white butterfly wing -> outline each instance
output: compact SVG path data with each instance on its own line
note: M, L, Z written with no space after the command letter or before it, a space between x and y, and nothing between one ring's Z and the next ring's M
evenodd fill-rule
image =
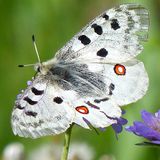
M98 97L97 98L96 100L95 96L94 98L82 98L75 101L74 106L76 111L76 115L74 121L77 124L85 128L89 129L93 127L96 128L104 128L109 126L112 124L117 122L117 117L118 119L121 115L121 110L119 106L109 97L102 98ZM99 101L98 100L101 99L101 102Z
M105 12L93 20L76 35L56 54L56 60L61 61L78 61L104 62L110 63L115 62L124 62L133 58L139 54L143 50L143 46L141 44L142 41L146 41L148 37L148 29L149 21L148 12L145 8L140 5L132 4L125 4L115 8L113 8Z
M113 101L117 103L120 106L126 105L134 102L142 98L145 94L148 88L149 83L149 79L144 67L143 63L137 60L131 60L131 61L120 63L108 64L88 63L88 67L90 71L94 72L98 72L102 74L103 80L103 81L106 85L107 89L106 88L106 93L111 96Z
M19 95L15 103L15 106L12 113L12 126L14 134L17 135L24 137L37 138L43 136L50 135L59 134L66 131L66 129L70 127L70 125L73 121L74 115L75 117L75 112L70 104L63 98L63 94L61 90L55 85L50 84L50 82L46 79L42 79L38 76L32 83L21 95Z
M120 64L115 64L114 67L114 73L113 70L113 66L109 64L106 70L106 75L110 75L110 78L112 82L114 85L113 97L112 97L115 101L115 102L121 106L129 104L135 102L140 99L145 95L148 88L149 83L149 79L146 71L142 62L136 60L132 60L132 61L125 62ZM119 70L120 74L116 73L115 69ZM122 72L124 66L124 73L121 74L121 70ZM108 77L106 76L107 77L106 82L108 78Z

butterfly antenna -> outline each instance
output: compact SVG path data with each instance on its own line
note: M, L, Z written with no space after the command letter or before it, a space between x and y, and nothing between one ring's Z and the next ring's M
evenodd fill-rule
M35 40L35 36L33 35L32 34L32 39L35 50L38 60L39 63L41 63L40 57L39 54Z
M41 62L39 54L35 40L35 36L33 35L32 34L32 39L34 46L35 50L38 60L38 61L41 65ZM25 64L21 64L17 66L19 67L23 68L22 67L35 66L35 64L27 64L23 65Z
M21 64L17 66L21 68L24 67L34 66L36 64L27 64L23 65L25 64Z

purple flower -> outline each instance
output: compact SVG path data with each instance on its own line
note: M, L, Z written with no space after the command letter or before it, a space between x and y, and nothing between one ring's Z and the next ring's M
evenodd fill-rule
M116 118L117 122L118 123L112 124L112 125L113 130L115 131L116 135L122 132L123 128L123 125L127 124L128 122L125 118L121 117L120 118ZM122 110L122 115L126 113L124 112L126 111Z
M126 127L126 130L130 132L132 132L137 135L145 138L149 140L150 141L152 142L150 143L156 144L160 144L160 110L156 113L154 115L144 110L141 112L141 116L143 120L143 122L137 121L136 120L133 124L133 126Z
M111 125L113 130L114 130L117 138L118 138L117 135L122 132L123 128L123 125L127 124L128 122L125 118L122 117L118 118L110 118L116 120L117 122ZM107 129L105 128L98 128L102 131L105 131ZM124 112L126 111L122 110L122 115L126 113Z
M123 125L127 124L128 121L125 119L121 117L117 119L117 123L113 124L112 123L112 127L116 134L117 134L121 133L123 129Z

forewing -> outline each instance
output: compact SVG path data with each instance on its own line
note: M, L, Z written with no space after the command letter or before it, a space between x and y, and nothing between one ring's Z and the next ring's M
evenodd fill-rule
M149 23L148 12L145 8L140 5L134 4L125 4L118 7L113 8L105 12L93 20L76 35L74 36L72 40L67 43L56 55L56 60L61 61L78 61L105 62L109 63L120 62L124 62L129 60L133 58L142 51L143 48L141 44L142 41L146 41L148 37L148 27Z
M70 127L70 125L73 121L74 115L75 117L75 112L72 107L70 103L64 99L63 95L63 91L59 89L56 85L52 85L47 79L40 76L31 82L29 83L31 83L25 91L20 95L18 97L15 103L15 105L12 114L12 126L14 134L23 137L37 138L43 136L50 135L59 134L66 131L66 129Z

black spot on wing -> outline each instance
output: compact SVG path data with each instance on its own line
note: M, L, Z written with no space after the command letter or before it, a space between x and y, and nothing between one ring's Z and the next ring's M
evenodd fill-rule
M80 40L82 44L87 45L92 41L85 35L82 35L78 37L78 40Z
M25 114L29 116L36 117L37 115L37 113L32 111L26 111Z
M97 56L104 57L106 57L108 55L108 51L104 48L100 49L97 53Z
M92 24L92 26L91 26L98 35L100 35L104 32L103 31L101 26L96 24Z
M99 107L93 104L89 101L85 104L87 104L91 107L95 109L101 109Z
M96 103L105 102L103 101L108 101L110 99L107 97L105 98L99 99L95 99L94 102Z
M16 102L15 107L21 110L22 110L26 107L23 107L19 104L17 103Z
M111 25L112 29L116 30L120 28L119 24L117 19L112 19Z
M109 17L106 13L101 16L104 18L106 19L104 20L109 20Z
M44 90L37 90L36 88L32 87L31 89L34 94L37 95L42 95L44 92Z
M52 100L58 104L61 104L63 102L62 98L58 97L56 97Z
M112 92L115 88L115 86L112 82L109 87L109 95L110 95L114 94Z
M30 97L25 97L24 100L28 102L30 105L34 105L38 103L37 101L34 101L29 98Z

